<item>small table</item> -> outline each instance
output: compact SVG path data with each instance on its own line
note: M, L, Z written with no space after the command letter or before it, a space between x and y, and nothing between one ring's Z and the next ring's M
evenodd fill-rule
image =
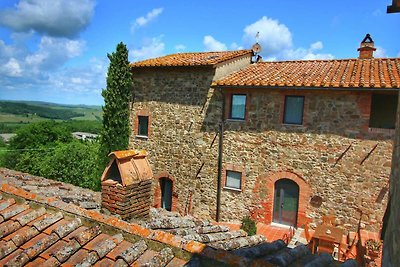
M345 232L341 229L333 226L327 225L321 224L323 225L318 225L312 238L312 251L313 255L315 253L316 245L317 245L322 241L326 243L337 244L338 246L338 259L340 259L341 245L342 237L344 233Z

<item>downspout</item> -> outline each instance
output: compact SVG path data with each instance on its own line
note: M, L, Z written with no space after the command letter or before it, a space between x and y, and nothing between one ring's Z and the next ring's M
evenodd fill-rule
M222 105L221 120L219 126L219 138L218 159L218 166L217 187L217 191L216 212L216 221L219 222L220 218L220 209L221 189L222 166L223 146L223 142L225 111L225 96L223 93L222 88L220 88L220 92L222 97Z

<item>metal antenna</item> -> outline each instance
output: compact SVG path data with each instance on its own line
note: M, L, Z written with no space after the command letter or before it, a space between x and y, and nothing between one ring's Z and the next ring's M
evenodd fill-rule
M258 43L259 39L259 32L257 32L256 37L255 35L256 43Z

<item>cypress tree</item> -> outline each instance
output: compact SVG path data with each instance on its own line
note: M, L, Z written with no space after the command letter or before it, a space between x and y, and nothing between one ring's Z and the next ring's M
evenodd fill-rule
M107 156L110 152L118 150L124 150L128 148L129 138L129 102L131 98L131 92L133 84L132 76L128 58L128 50L125 44L121 42L117 46L116 51L111 54L106 54L110 61L108 69L106 84L106 89L101 91L105 104L103 108L103 125L100 137L100 169L104 168L108 161L108 157Z

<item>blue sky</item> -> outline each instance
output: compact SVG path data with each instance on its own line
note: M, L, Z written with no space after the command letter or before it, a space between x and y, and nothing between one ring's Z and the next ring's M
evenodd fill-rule
M391 4L392 0L374 0L300 1L296 0L278 1L215 1L208 0L196 1L172 0L168 1L104 0L0 0L0 99L25 100L35 100L74 104L103 104L101 89L105 87L105 82L108 63L107 54L114 51L117 43L121 41L125 43L130 51L130 60L135 61L177 52L186 52L220 50L249 49L254 42L256 33L260 32L259 42L263 48L262 55L265 60L352 58L358 57L357 48L366 33L370 33L377 47L375 57L400 57L400 14L386 14L386 7Z

